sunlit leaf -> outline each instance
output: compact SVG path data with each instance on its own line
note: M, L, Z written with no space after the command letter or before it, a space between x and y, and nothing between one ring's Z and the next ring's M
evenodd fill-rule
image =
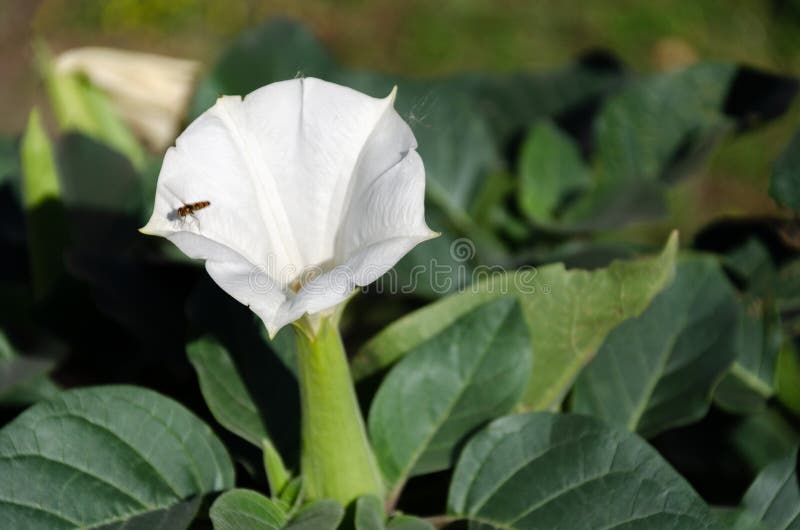
M549 265L533 270L520 270L514 273L501 273L487 269L474 287L425 307L393 323L363 346L352 363L356 379L374 373L388 366L423 342L431 338L470 310L490 299L511 295L517 296L528 326L534 359L531 377L521 403L534 409L545 409L558 406L581 369L596 353L608 332L620 323L641 313L673 277L678 234L674 234L659 256L624 262L614 262L607 268L594 271L567 270L560 264Z

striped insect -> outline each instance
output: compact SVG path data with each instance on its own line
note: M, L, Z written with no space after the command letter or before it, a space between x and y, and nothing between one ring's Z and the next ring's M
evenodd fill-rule
M184 219L188 216L193 216L196 212L209 206L210 206L210 201L197 201L199 202L186 203L181 206L177 209L177 214L179 218Z

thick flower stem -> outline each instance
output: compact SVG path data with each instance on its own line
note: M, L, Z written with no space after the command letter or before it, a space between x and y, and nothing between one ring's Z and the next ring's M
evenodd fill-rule
M368 441L364 424L357 401L346 357L338 329L338 317L323 317L314 328L298 322L294 327L296 337L302 414L302 444L301 465L306 496L310 500L325 498L335 499L346 505L360 495L371 494L383 496L384 486Z

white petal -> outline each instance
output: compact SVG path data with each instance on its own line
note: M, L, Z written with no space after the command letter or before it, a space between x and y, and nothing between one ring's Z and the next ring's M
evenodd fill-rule
M355 168L368 140L377 133L405 140L386 147L385 157L391 162L403 151L416 145L410 130L401 119L386 123L382 119L385 114L392 112L393 94L383 99L375 99L349 88L312 78L305 78L269 85L252 93L245 98L250 129L259 140L258 149L273 178L298 246L303 266L322 263L333 259L335 234L343 216L346 199ZM387 126L398 130L386 131Z
M350 260L365 248L400 238L409 238L417 243L436 236L428 227L424 218L425 175L422 161L416 151L408 151L402 159L382 173L376 174L361 172L357 177L359 184L351 199L351 205L337 235L337 263L343 263ZM395 252L379 252L375 257L382 256L382 261L371 264L388 271L410 248L395 258Z

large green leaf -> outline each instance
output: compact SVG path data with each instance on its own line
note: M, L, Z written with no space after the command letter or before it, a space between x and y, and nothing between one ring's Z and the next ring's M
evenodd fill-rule
M545 409L558 406L581 369L595 354L609 331L622 322L640 314L673 277L678 241L674 233L660 255L626 262L615 262L605 269L593 271L567 270L560 264L502 274L485 269L474 285L463 292L429 305L393 323L362 347L353 362L353 372L357 378L374 373L388 366L423 342L434 336L461 316L487 300L508 295L517 296L530 331L533 359L532 373L522 403L535 409Z
M88 387L65 392L50 401L38 403L0 430L0 522L11 528L86 529L153 528L159 520L171 520L170 530L186 528L195 510L187 509L186 502L208 493L233 487L234 468L222 444L205 424L178 403L149 390L127 386Z
M202 394L214 417L227 429L261 449L263 440L269 438L262 418L224 346L211 337L204 337L187 345L187 354L197 373Z
M721 526L701 499L683 478L668 465L656 451L634 433L608 426L595 419L584 416L536 413L505 417L492 423L469 442L462 453L454 474L449 494L448 506L451 513L481 523L485 526L507 530L525 530L561 528L621 528L657 530L722 530Z
M744 496L742 504L749 512L756 516L771 530L795 530L800 529L800 477L798 473L798 451L796 447L791 453L767 466L757 477Z
M797 132L792 138L782 155L775 163L770 180L769 193L778 203L796 211L800 211L800 132Z
M641 316L624 322L610 333L595 358L580 375L574 388L573 411L590 414L648 436L674 426L683 425L702 418L708 410L713 387L732 363L735 353L735 335L730 333L737 323L738 307L735 293L714 257L694 257L679 262L674 282L655 298L651 305Z
M369 432L381 470L391 487L398 488L410 476L446 469L452 465L457 444L471 431L483 423L507 412L517 403L528 381L531 368L530 340L521 308L513 297L488 302L463 315L436 335L418 345L393 369L377 392L369 413Z
M223 494L212 505L209 512L215 530L280 530L286 524L286 515L278 504L268 498L252 490L234 489Z
M551 222L556 216L558 209L569 195L579 192L589 184L589 173L576 146L568 136L550 122L541 122L531 131L522 148L520 167L520 192L518 198L520 208L533 222L546 223Z

